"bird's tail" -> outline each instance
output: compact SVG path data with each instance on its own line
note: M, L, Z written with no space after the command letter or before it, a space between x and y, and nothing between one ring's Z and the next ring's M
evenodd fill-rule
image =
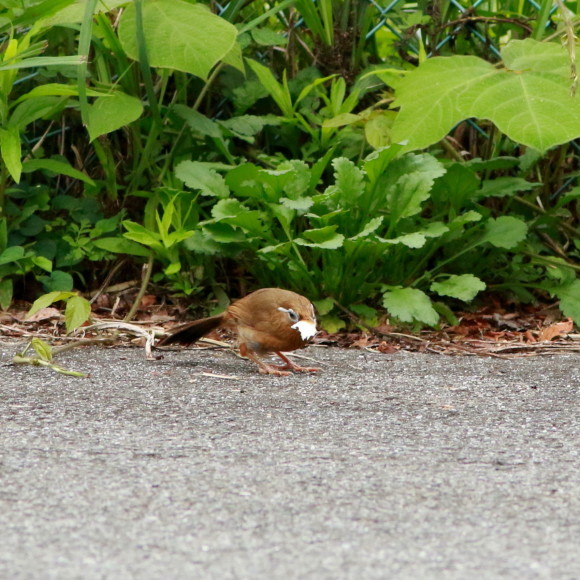
M163 346L175 343L186 344L186 345L194 343L202 337L221 326L225 315L221 314L219 315L206 318L184 324L176 328L171 334L160 341L157 346Z

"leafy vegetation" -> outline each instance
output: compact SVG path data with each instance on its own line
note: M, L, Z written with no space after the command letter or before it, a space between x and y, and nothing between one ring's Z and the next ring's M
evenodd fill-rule
M453 3L400 3L395 7L363 0L285 0L275 3L230 1L218 16L208 5L181 0L89 2L27 0L0 8L0 308L8 308L13 300L48 292L41 304L66 299L68 331L88 319L88 304L75 294L99 287L105 275L124 257L123 275L136 277L146 263L146 279L174 296L217 297L238 292L236 278L255 286L282 285L313 298L328 331L343 328L346 311L366 325L376 325L385 311L404 324L436 326L442 319L455 322L453 311L489 292L513 296L520 302L556 299L564 315L580 323L578 145L580 112L576 90L575 2L541 2L539 9L517 2L485 2L460 12Z

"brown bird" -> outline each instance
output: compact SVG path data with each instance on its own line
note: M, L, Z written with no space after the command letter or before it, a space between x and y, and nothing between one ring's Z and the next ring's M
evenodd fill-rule
M290 361L282 352L295 350L304 347L317 332L314 308L310 301L297 293L277 288L264 288L249 294L243 298L232 303L224 313L184 324L178 327L168 336L161 340L159 347L174 343L191 344L218 328L227 328L237 333L238 341L241 355L248 358L258 364L260 373L282 376L292 374L287 371L314 372L321 369L301 367ZM269 353L275 353L284 361L285 365L273 365L265 363L258 357Z

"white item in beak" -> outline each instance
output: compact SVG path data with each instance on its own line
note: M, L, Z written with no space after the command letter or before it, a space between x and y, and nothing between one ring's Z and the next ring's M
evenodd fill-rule
M313 337L317 333L317 329L315 324L311 322L303 320L299 321L290 327L299 331L302 339L307 340Z

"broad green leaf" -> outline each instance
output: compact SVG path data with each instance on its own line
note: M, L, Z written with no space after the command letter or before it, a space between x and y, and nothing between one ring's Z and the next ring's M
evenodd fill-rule
M75 295L68 299L65 311L65 322L67 334L79 327L89 319L91 312L91 307L89 302L81 296Z
M313 302L314 306L315 306L316 312L319 316L323 316L329 313L333 309L335 305L333 300L329 298L318 300Z
M491 120L500 130L513 140L543 152L552 147L572 140L580 136L580 100L570 95L569 57L564 47L555 48L555 44L541 43L528 39L525 45L518 45L514 40L503 49L508 69L500 69L481 59L471 56L436 57L428 60L417 69L400 81L395 104L401 108L393 128L393 140L409 139L408 150L424 148L440 140L460 121L472 117Z
M519 243L525 239L528 229L526 223L512 216L501 216L498 218L488 220L482 241L489 242L496 247L508 249L512 249Z
M84 182L90 185L94 186L95 182L88 176L84 173L74 168L68 163L63 161L51 159L31 159L24 162L22 166L22 173L28 173L39 170L47 170L56 174L65 175Z
M376 231L382 224L384 218L382 216L378 216L369 220L362 230L357 234L348 239L352 241L362 238L365 238Z
M384 173L389 165L403 149L403 145L399 144L391 144L393 145L376 150L367 156L364 161L363 168L366 173L371 184L375 184L380 176Z
M168 276L171 276L180 272L181 270L181 264L178 260L177 262L173 262L168 266L164 269L164 274Z
M467 302L472 300L479 292L485 290L486 284L477 277L470 274L464 274L462 275L452 275L440 282L433 282L430 287L430 290L440 295L453 297Z
M422 209L422 203L428 199L435 179L446 173L443 165L429 154L420 154L416 155L410 154L392 162L389 167L389 171L378 181L377 188L384 187L387 192L387 197L391 213L391 221L396 223L400 220L420 213Z
M383 298L383 306L394 316L403 322L419 322L431 326L435 326L439 320L439 316L433 307L431 302L427 295L420 290L411 288L395 288L384 293Z
M102 238L94 240L93 243L96 247L110 252L143 257L149 257L150 252L140 244L125 238L115 237L110 237L106 238Z
M245 234L241 231L226 223L219 222L212 224L207 224L203 226L203 232L212 240L219 243L238 243L243 242L246 238Z
M561 301L559 305L561 310L564 315L573 319L576 325L580 325L580 280L577 280L565 286L556 289L555 293Z
M27 314L27 318L28 318L40 310L49 306L55 302L62 300L66 300L71 297L77 294L73 292L54 291L48 293L41 296L35 301Z
M293 241L300 245L311 247L316 247L328 249L335 249L341 247L344 241L344 236L336 232L337 226L333 225L317 229L305 230L303 233L304 238L297 238Z
M20 246L10 246L3 251L0 255L0 265L15 262L24 258L25 254L25 249Z
M346 327L346 322L336 315L331 314L321 316L320 321L320 326L329 333L333 334L337 332Z
M184 119L190 128L197 132L219 140L222 136L222 131L219 124L193 109L184 105L179 104L174 106L174 111L183 119Z
M214 219L219 220L231 217L235 217L250 210L239 201L239 200L231 198L232 199L221 199L213 206L211 213Z
M334 174L335 184L328 187L324 193L333 198L337 205L347 207L355 205L358 199L365 191L365 173L360 169L350 160L344 157L334 158L332 162L334 169Z
M73 285L73 277L68 273L63 271L55 270L50 273L50 276L43 276L38 278L42 282L44 289L48 292L68 292L72 291Z
M219 122L219 124L232 133L237 137L252 143L255 141L254 136L260 132L266 125L276 125L280 124L279 119L273 116L266 116L242 115L244 116L233 117Z
M357 315L359 316L363 323L369 326L373 327L378 325L379 323L378 313L377 310L364 304L356 304L354 305L350 305L349 309Z
M19 184L22 169L21 154L21 143L18 127L12 127L7 129L0 129L0 155L5 165L13 180Z
M454 163L447 167L445 174L436 179L431 192L431 196L435 204L446 207L449 204L456 212L460 212L470 200L476 197L480 184L480 178L477 177L474 170L462 163Z
M401 244L411 248L420 248L424 246L426 242L426 237L423 233L417 232L406 234L393 238L389 238L387 239L378 237L377 240L382 243L388 244L395 245Z
M0 309L5 310L9 308L12 301L13 295L13 283L12 279L6 278L1 280L0 281Z
M301 215L307 212L311 208L314 203L313 199L310 197L305 197L297 199L291 199L283 197L278 201L284 206L290 209L295 210Z
M523 191L529 191L537 187L542 184L528 182L524 178L513 177L496 177L496 178L484 181L481 187L476 193L476 199L481 199L489 197L498 197L511 196Z
M288 42L288 38L279 34L273 30L269 28L264 28L260 29L255 29L251 31L252 38L258 45L267 46L285 46Z
M31 259L34 264L47 272L52 272L52 261L43 256L37 255L38 256L33 256Z
M91 141L102 135L110 133L132 123L140 117L143 111L143 106L140 100L136 98L120 92L115 92L109 97L101 97L95 100L94 104L89 106L89 116L88 129Z
M393 106L401 108L392 129L392 140L396 142L407 141L406 150L422 149L443 139L452 127L464 119L463 111L459 109L458 94L472 84L477 84L486 76L497 74L496 68L492 64L473 56L431 57L417 69L400 80L396 93L396 99Z
M246 59L247 63L258 78L260 82L274 100L282 112L285 117L292 118L294 113L291 97L287 87L277 81L270 69L261 64L256 61L250 59Z
M176 177L182 181L190 188L200 190L202 195L224 198L228 197L230 192L223 177L214 170L209 168L204 163L189 160L181 162L176 168L175 173Z
M502 56L505 66L509 69L518 72L530 71L537 72L546 72L557 76L566 77L570 75L570 56L563 47L560 42L540 42L530 38L523 40L513 40L506 45L502 50Z
M368 143L376 150L383 148L391 144L392 127L396 117L396 113L393 111L382 111L371 116L371 118L365 123L364 128L365 137Z
M55 97L37 97L37 98L26 100L18 104L12 112L8 122L8 127L22 131L30 124L40 119L51 115L65 105L66 99Z
M179 0L164 0L157 2L143 2L143 28L149 64L154 67L173 69L191 73L205 80L213 67L229 53L236 43L237 31L232 24L212 13L202 4L193 4ZM139 60L134 2L127 5L119 25L119 39L124 49L132 59Z

